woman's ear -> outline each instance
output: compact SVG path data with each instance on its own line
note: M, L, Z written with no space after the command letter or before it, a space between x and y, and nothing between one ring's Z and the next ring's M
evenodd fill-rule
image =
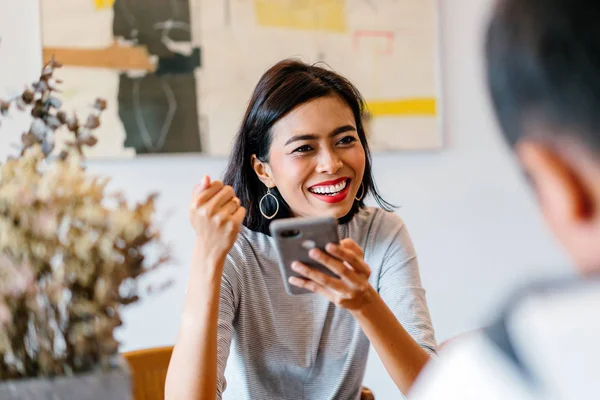
M270 167L267 162L260 161L256 155L251 155L251 163L254 170L257 176L266 187L271 188L276 186Z

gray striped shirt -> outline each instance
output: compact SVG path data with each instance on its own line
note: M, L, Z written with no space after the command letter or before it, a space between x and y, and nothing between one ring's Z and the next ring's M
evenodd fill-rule
M222 281L218 327L218 400L224 390L233 391L235 399L286 400L355 400L359 398L369 350L369 341L349 312L334 305L319 295L288 296L285 292L273 238L244 227L226 261ZM363 208L349 223L339 226L340 238L351 238L364 249L365 260L371 269L370 283L379 293L410 335L431 355L436 352L436 343L415 254L408 232L399 216L376 208ZM231 347L236 354L235 374L225 377L225 370Z

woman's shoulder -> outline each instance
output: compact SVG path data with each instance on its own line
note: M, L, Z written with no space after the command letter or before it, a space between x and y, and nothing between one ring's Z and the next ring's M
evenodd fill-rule
M377 207L364 207L358 212L350 223L346 227L342 227L340 231L341 237L347 237L352 239L361 246L366 253L375 254L382 254L396 239L404 227L404 223L401 217L394 212L387 211Z
M270 236L264 234L256 231L251 230L244 226L243 225L232 248L229 253L229 258L237 264L244 264L256 258L260 255L263 255L270 252L269 250L273 248L273 242Z
M363 207L357 215L357 222L360 228L366 228L370 230L384 235L393 234L404 228L405 224L401 216L395 212L391 211L387 211L378 207Z
M270 247L269 237L259 232L252 231L243 225L234 244L230 250L226 258L223 274L229 279L235 279L243 281L248 279L250 274L253 270L260 269L260 266L264 261L265 254L270 253L266 250Z
M240 253L249 253L253 252L257 248L266 247L264 246L269 245L270 237L259 232L251 230L244 226L242 226L232 249L234 251Z

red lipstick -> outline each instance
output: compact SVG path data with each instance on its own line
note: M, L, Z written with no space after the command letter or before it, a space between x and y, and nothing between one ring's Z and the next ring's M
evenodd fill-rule
M345 200L349 192L351 179L345 177L334 180L321 182L321 183L312 186L308 189L313 189L321 187L334 186L343 182L346 182L346 186L339 192L332 194L317 193L311 190L308 191L318 199L329 204L333 204L341 202Z

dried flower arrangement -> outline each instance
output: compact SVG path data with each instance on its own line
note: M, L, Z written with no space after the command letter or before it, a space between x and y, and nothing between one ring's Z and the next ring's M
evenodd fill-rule
M53 75L59 64L53 60L44 66L40 79L25 89L20 96L9 101L0 101L0 114L5 117L13 107L25 112L30 109L33 119L29 131L22 135L22 150L19 157L9 158L0 168L0 380L28 377L71 375L94 370L107 370L116 365L119 344L114 335L116 328L121 325L120 308L137 301L142 293L138 277L164 265L168 259L168 251L160 241L159 232L153 222L155 195L149 195L145 201L129 207L122 193L107 194L106 187L109 180L91 176L82 165L84 146L93 146L97 140L93 133L100 124L100 115L107 105L104 100L96 100L85 123L61 110L61 102L55 94L60 83ZM65 126L73 137L58 156L53 156L55 131ZM148 244L159 249L153 262L149 265Z

